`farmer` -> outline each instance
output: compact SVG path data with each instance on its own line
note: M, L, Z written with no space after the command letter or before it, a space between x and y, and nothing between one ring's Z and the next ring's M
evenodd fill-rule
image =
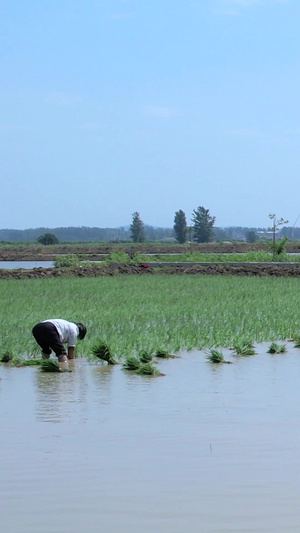
M36 341L42 349L42 357L49 360L52 350L54 351L60 363L65 363L69 359L74 359L75 353L75 344L77 339L84 339L87 330L85 325L81 323L70 322L62 319L49 319L35 325L32 330L32 333ZM67 350L63 345L67 343Z

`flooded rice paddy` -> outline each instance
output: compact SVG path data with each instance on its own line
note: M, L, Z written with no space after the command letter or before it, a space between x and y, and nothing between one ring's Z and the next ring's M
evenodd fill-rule
M86 530L92 533L184 533L239 533L299 531L300 512L298 502L300 483L300 408L299 400L300 370L300 350L287 343L287 354L267 355L268 344L257 347L258 355L236 359L230 351L223 350L224 357L235 363L215 365L208 363L204 352L183 353L181 358L163 361L158 364L165 377L150 378L130 374L118 366L110 367L89 363L83 359L76 360L73 373L47 374L35 368L0 368L1 475L0 479L1 531L40 533L81 533Z

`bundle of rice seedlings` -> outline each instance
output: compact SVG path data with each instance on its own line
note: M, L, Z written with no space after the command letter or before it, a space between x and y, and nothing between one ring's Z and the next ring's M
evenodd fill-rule
M224 357L221 351L220 351L216 349L212 349L211 348L210 353L207 357L208 360L213 363L223 363L224 361Z
M137 374L142 375L162 376L164 375L153 365L149 363L142 363L138 369L136 371Z
M294 347L299 348L300 348L300 336L296 336L294 340L295 344L294 343Z
M9 350L5 350L0 356L0 362L4 363L8 363L8 362L12 361L13 357L14 357L12 352Z
M153 357L153 355L149 352L148 352L145 351L140 354L140 359L141 363L150 363L152 361Z
M219 363L224 363L231 364L231 361L229 361L225 360L222 352L216 349L211 349L207 358L210 362L218 364Z
M58 362L50 359L43 359L40 365L41 371L46 372L60 372L61 370Z
M285 353L286 351L286 346L283 344L277 344L276 342L272 342L267 352L267 353L274 354Z
M96 344L92 347L91 352L93 356L103 361L106 361L109 365L113 365L117 364L117 362L114 358L108 345L103 342L104 341L98 340Z
M237 343L233 346L233 350L235 351L235 355L242 356L248 356L255 355L255 353L256 353L252 343L251 342L243 341L245 342Z
M141 361L138 357L134 356L127 356L126 359L125 363L123 364L123 368L126 370L134 371L138 370L141 365Z
M155 357L160 358L178 358L180 357L172 354L170 354L164 350L157 350L155 353Z
M26 359L28 360L24 360L23 363L24 366L37 366L41 365L44 360L45 359Z

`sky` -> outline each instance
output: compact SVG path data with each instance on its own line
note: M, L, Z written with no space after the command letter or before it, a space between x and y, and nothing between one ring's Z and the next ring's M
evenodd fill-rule
M175 211L184 210L188 225L192 220L194 210L201 206L216 218L215 226L269 227L271 213L288 221L289 226L300 226L300 205L298 195L300 160L300 0L50 0L0 0L0 165L1 187L0 229L21 229L44 227L116 227L129 225L136 210L145 224L160 227L173 227Z

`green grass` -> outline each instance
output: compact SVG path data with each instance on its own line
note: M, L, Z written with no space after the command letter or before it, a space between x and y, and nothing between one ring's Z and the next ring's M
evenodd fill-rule
M298 294L300 279L292 278L248 277L197 275L193 276L161 275L151 276L122 276L87 278L67 278L28 280L1 280L0 341L0 353L8 352L22 357L40 354L40 350L32 337L31 330L36 323L47 318L59 317L85 323L88 329L87 337L77 345L77 356L88 356L99 338L110 347L111 353L117 358L148 352L153 354L153 347L162 346L168 354L184 350L225 347L230 347L244 339L250 339L254 342L276 341L299 337L300 327L298 316Z
M262 251L251 251L253 252L241 253L203 253L197 252L177 254L157 254L150 256L146 256L144 260L146 262L213 262L272 262L273 260L283 262L300 262L300 255L288 255L284 253L274 258L274 254L272 252Z

